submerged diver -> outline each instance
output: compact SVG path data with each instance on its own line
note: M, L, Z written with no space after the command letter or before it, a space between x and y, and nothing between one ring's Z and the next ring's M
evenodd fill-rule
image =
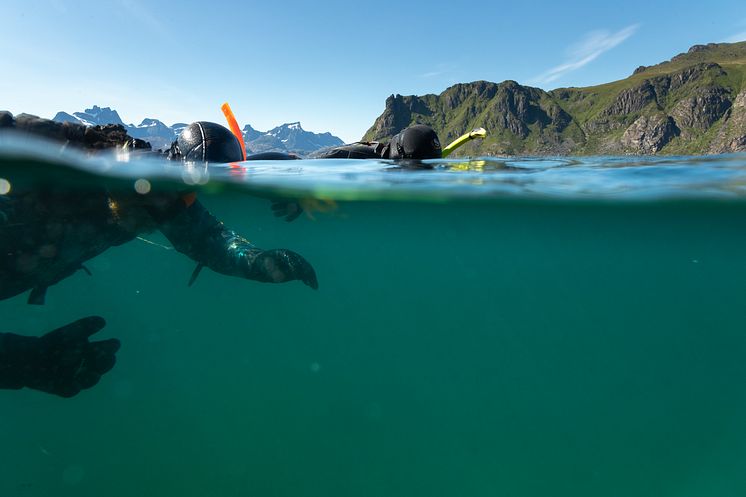
M0 197L0 301L31 290L28 300L30 304L43 304L48 288L80 270L88 271L83 264L113 246L120 245L157 228L170 240L176 250L198 262L190 285L204 265L219 273L262 282L278 283L299 280L314 289L318 288L315 270L301 255L286 249L262 250L226 227L197 201L194 193L161 192L142 195L135 192L109 191L103 188L88 191L82 196L79 191L58 184L24 191L15 189ZM120 343L116 338L92 343L88 338L105 326L102 317L91 316L59 328L40 337L23 336L11 333L0 333L0 388L15 389L26 387L69 398L96 384L114 365ZM145 143L127 136L122 127L102 126L90 127L69 123L59 123L26 115L13 116L6 112L0 112L0 128L14 128L18 131L65 141L69 145L95 149L126 145L136 149L150 148ZM187 126L169 152L170 158L216 162L229 162L243 159L238 140L225 128L214 123L198 122Z

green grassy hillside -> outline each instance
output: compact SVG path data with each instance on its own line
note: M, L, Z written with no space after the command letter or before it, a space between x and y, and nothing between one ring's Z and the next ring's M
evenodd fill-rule
M435 128L444 144L473 128L485 127L489 134L486 140L473 142L458 151L462 155L518 154L561 155L643 153L694 154L719 153L746 149L746 42L741 43L698 45L666 62L650 67L639 67L629 78L598 86L583 88L560 88L548 92L509 81L500 84L483 81L454 85L439 95L409 96L393 95L386 100L386 109L364 136L364 140L386 140L408 125L416 123L429 124Z

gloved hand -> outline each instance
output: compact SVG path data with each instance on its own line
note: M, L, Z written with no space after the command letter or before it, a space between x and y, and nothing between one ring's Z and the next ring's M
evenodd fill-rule
M295 252L285 249L272 249L263 251L256 257L252 265L252 274L250 278L258 281L279 283L294 280L300 280L305 284L314 289L318 289L318 283L315 271L309 262Z
M290 222L296 219L303 213L303 209L299 202L295 200L279 199L272 201L271 207L275 216L278 217L284 217L287 222Z
M7 388L17 388L26 387L65 397L70 397L97 384L103 374L112 369L116 360L115 354L121 346L118 339L110 339L91 343L88 338L105 327L105 320L97 316L90 316L79 320L52 331L41 337L31 337L7 334L2 337L0 355L0 384Z

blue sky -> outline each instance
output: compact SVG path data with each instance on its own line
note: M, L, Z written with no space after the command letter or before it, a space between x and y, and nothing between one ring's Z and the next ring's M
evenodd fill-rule
M0 109L51 117L58 111L76 112L94 104L116 108L125 122L139 123L145 117L157 117L168 124L198 120L223 121L219 106L229 100L239 121L263 131L282 123L300 121L306 131L330 131L348 142L358 140L383 110L386 97L393 93L412 94L440 93L452 84L483 79L498 82L509 79L546 89L568 86L587 86L624 78L638 66L656 64L699 43L746 40L746 4L743 0L659 2L631 0L621 3L579 1L551 2L472 2L470 7L456 7L457 2L380 0L375 2L274 0L233 2L220 0L171 2L151 0L1 0L0 5Z

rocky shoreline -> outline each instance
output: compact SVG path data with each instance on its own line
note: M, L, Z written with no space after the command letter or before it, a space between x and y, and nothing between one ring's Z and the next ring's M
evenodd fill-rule
M43 137L87 151L98 151L115 148L123 148L147 151L151 150L151 145L143 140L131 137L122 125L114 124L90 126L69 122L58 122L28 114L20 114L14 117L10 112L0 110L0 130L12 129L20 133Z

